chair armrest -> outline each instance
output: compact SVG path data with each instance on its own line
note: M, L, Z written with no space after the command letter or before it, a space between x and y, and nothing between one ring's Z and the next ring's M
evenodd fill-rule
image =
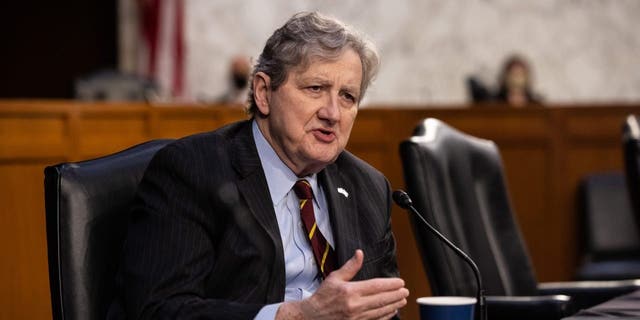
M559 294L572 296L572 307L575 312L604 302L618 296L640 289L640 279L636 280L597 281L552 282L539 284L538 289L541 295L555 295Z
M565 295L547 295L543 296L487 296L486 301L488 318L492 320L509 319L530 320L553 320L560 319L569 315L571 298Z

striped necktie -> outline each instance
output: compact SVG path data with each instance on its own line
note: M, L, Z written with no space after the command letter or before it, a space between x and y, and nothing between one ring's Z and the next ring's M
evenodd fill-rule
M306 233L311 245L317 265L323 278L325 278L335 269L336 261L334 250L326 240L318 228L316 222L313 206L313 192L308 180L298 180L293 187L294 191L299 199L301 219L302 219Z

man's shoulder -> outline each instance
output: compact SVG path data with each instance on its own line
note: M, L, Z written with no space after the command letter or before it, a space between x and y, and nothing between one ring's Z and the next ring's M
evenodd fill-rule
M352 197L359 203L359 208L363 208L366 215L377 212L386 218L388 213L390 194L390 184L384 175L376 168L351 153L344 150L334 163L334 167L327 171L331 177L335 181L345 186L347 190L353 191L356 196Z
M348 151L344 150L339 156L334 163L337 167L341 174L354 178L365 176L375 180L386 179L382 173L377 169L365 161L356 156Z
M250 148L250 142L252 139L250 121L242 121L227 125L212 131L198 133L178 139L168 144L156 153L154 157L157 161L173 163L180 163L184 166L190 166L196 163L216 163L220 166L220 162L229 161L231 154L239 148Z
M176 140L169 145L169 147L175 148L183 150L200 149L204 148L208 149L212 149L212 146L218 146L230 143L232 141L236 138L245 135L250 137L251 127L251 121L246 120L243 121L232 123L211 131L203 132L187 136Z

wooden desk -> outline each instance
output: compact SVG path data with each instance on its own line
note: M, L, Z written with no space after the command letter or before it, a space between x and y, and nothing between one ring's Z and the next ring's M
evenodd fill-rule
M622 106L602 106L570 106L524 110L501 108L445 109L389 108L382 107L361 109L347 148L385 173L394 188L401 188L404 184L398 150L399 143L410 135L415 125L424 117L436 117L465 132L495 141L502 151L512 203L540 281L570 280L578 263L577 219L575 201L576 188L581 177L590 172L622 169L620 129L624 117L631 113L640 113L640 105ZM3 257L0 267L0 319L51 319L50 310L44 212L43 171L45 166L60 162L86 159L117 151L146 140L164 137L180 137L192 133L214 129L226 123L246 118L241 110L224 106L173 106L153 107L143 104L101 104L66 101L0 101L0 178L0 247ZM413 238L406 213L398 208L393 208L393 227L398 243L398 259L401 273L411 291L410 304L403 312L408 320L417 318L415 298L429 294L428 285Z

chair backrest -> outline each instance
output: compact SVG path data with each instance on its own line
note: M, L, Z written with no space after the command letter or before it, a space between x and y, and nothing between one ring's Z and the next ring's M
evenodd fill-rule
M630 258L640 253L640 236L632 211L624 175L622 172L592 173L581 180L579 193L580 199L580 208L583 226L584 250L586 258L590 261L597 261L620 258Z
M458 131L435 118L425 119L416 129L413 136L399 145L407 190L413 200L416 207L431 223L469 255L477 264L482 275L486 293L490 295L537 295L537 282L519 230L514 219L503 175L503 168L498 149L492 141L476 138ZM416 219L412 217L413 230L428 278L434 295L456 295L473 296L476 289L472 271L463 261L440 242Z
M77 79L74 85L75 98L79 100L88 101L146 101L158 94L159 90L157 85L152 80L135 75L123 73L111 70L102 70Z
M624 160L625 168L625 172L628 189L636 224L640 231L640 118L635 115L628 115L623 125L622 134Z
M127 227L128 207L134 196L135 192L148 163L154 154L171 140L153 140L117 153L96 159L74 163L64 163L45 168L45 199L49 270L52 305L54 319L105 319L108 307L115 295L115 276Z

